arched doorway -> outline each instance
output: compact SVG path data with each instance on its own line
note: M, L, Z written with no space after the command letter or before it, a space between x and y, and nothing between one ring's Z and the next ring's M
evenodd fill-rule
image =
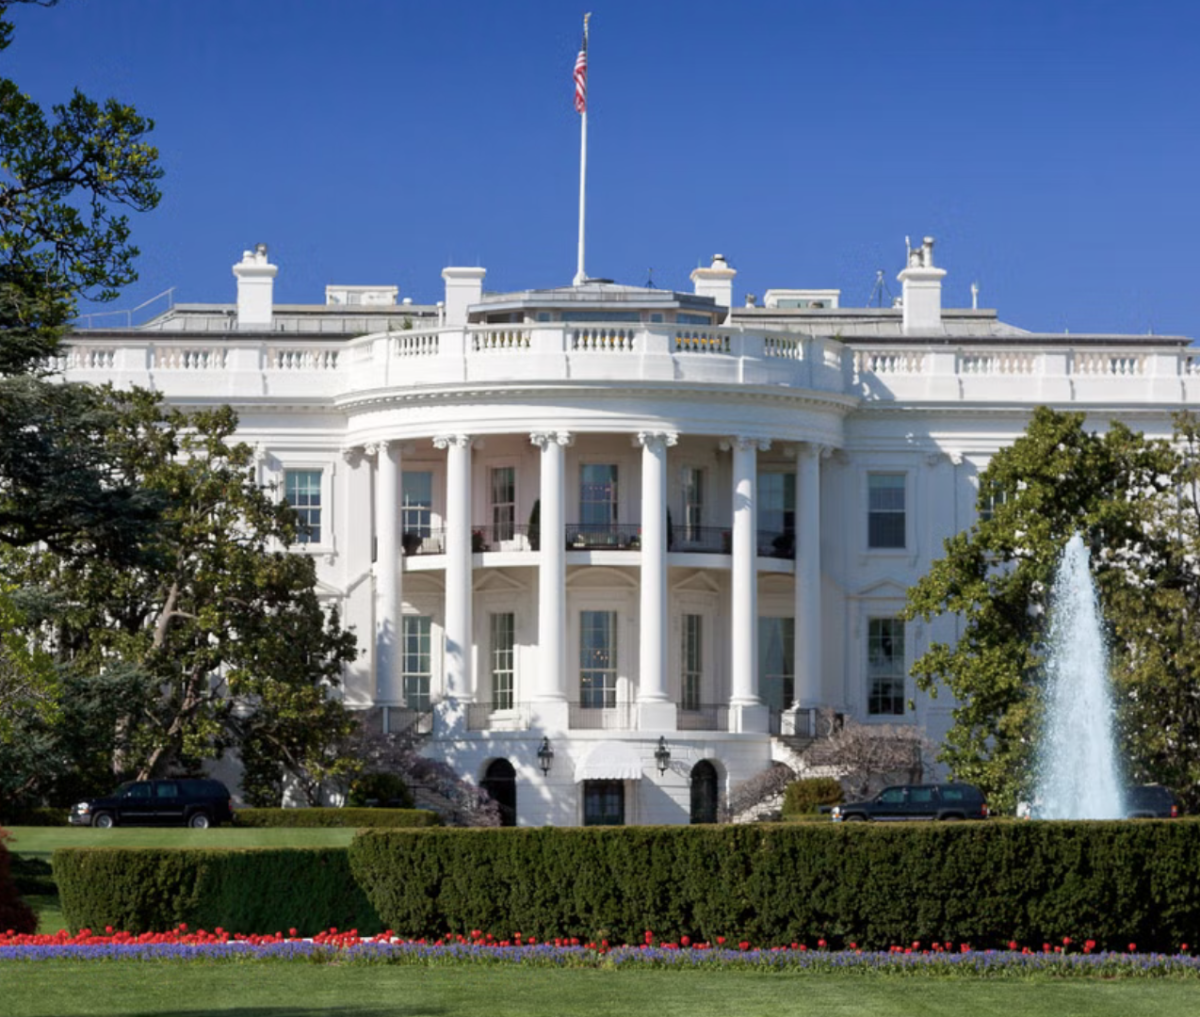
M701 760L692 769L690 777L691 804L690 811L690 820L691 824L704 823L716 823L718 818L718 775L716 767L709 760Z
M515 826L517 817L516 773L514 767L505 759L498 759L490 763L481 782L483 789L499 804L501 825L507 827Z

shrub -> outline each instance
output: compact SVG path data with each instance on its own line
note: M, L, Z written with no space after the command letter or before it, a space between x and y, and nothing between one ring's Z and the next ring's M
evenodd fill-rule
M12 826L30 826L61 827L69 825L68 814L68 809L42 806L31 806L14 812L5 816L6 821Z
M36 931L38 921L35 913L21 897L10 872L10 856L5 843L11 835L0 827L0 931L12 930L18 933L31 933Z
M436 826L440 824L438 814L427 810L383 808L242 808L235 810L235 825L249 827L325 828L340 827L407 828Z
M786 787L782 812L785 818L793 816L817 813L822 805L832 806L842 803L843 797L841 785L836 779L829 777L803 779L793 782Z
M351 783L348 798L348 805L352 808L387 807L406 809L413 809L413 798L404 780L395 774L382 772L374 772L362 775Z
M663 940L685 935L700 940L735 934L756 943L777 944L825 938L830 945L878 948L918 940L1000 947L1010 940L1060 943L1064 936L1122 950L1133 941L1143 950L1161 951L1200 941L1200 822L886 824L787 823L723 826L472 830L362 831L350 846L350 867L387 926L404 936L436 936L479 929L547 938L570 936L636 942L648 928Z
M220 850L195 849L60 848L54 852L52 862L65 920L70 929L111 927L136 933L168 930L182 923L212 931L218 926L234 932L272 933L296 928L301 935L311 935L328 928L355 929L372 934L383 929L378 917L352 877L345 848Z

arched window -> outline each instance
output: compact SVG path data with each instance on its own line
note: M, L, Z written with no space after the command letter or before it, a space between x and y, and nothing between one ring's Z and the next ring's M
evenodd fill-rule
M499 805L502 826L509 827L516 825L517 811L516 772L512 765L505 759L500 758L490 763L481 782L481 786Z
M691 823L716 823L718 816L718 774L715 766L709 760L701 760L692 769L690 778L691 784L691 800L690 819Z

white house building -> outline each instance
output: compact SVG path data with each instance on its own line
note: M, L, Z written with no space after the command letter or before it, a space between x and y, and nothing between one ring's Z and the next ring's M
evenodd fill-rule
M1200 398L1200 357L1183 337L1042 334L1003 323L994 310L945 308L931 239L909 252L898 307L843 308L838 290L774 289L734 307L734 269L720 256L692 273L693 294L591 281L557 289L485 294L483 267L444 268L445 300L434 306L397 303L397 287L328 286L325 305L275 305L275 269L262 245L235 265L236 304L177 305L140 328L78 330L64 358L68 379L150 387L182 407L230 403L240 415L242 437L258 449L262 482L276 484L309 526L299 550L316 557L322 588L358 633L362 655L346 675L345 698L391 730L417 725L425 751L493 790L519 824L681 823L713 817L717 794L792 754L796 738L811 734L816 708L829 708L864 721L920 724L936 739L947 729L949 704L916 693L907 668L934 638L954 638L953 619L930 626L898 620L906 590L940 553L943 539L974 520L977 477L991 455L1022 432L1034 404L1084 410L1097 429L1116 416L1152 434L1170 433L1170 413Z

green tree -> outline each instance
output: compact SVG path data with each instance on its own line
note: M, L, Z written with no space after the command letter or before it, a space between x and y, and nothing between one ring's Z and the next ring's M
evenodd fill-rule
M105 437L123 473L166 503L159 522L132 564L54 554L39 550L9 551L9 564L42 608L30 616L36 633L53 645L62 665L81 675L103 675L119 665L141 675L142 689L134 708L117 719L120 736L114 770L143 777L191 767L232 747L243 751L256 776L273 766L279 782L288 774L313 798L321 782L353 765L329 746L341 744L352 722L335 695L344 665L357 655L355 638L317 598L314 560L285 550L296 539L296 514L256 484L252 449L231 441L238 421L229 407L192 413L163 408L158 397L139 390L106 393L118 410L118 425Z
M1124 690L1131 680L1130 661L1144 640L1123 646L1121 639L1134 639L1128 607L1147 583L1163 579L1154 562L1169 560L1168 535L1152 523L1168 500L1173 501L1178 457L1167 442L1147 439L1115 421L1103 435L1086 432L1081 413L1060 413L1038 407L1022 437L995 455L979 480L979 521L943 543L945 554L909 592L906 617L929 619L945 614L960 616L962 632L956 642L934 642L912 667L918 687L934 694L943 686L956 698L951 728L938 756L958 778L979 784L997 806L1011 808L1030 785L1041 712L1042 668L1052 576L1064 544L1077 531L1092 548L1094 569L1114 651L1114 670ZM1131 747L1135 759L1145 757L1141 747Z

